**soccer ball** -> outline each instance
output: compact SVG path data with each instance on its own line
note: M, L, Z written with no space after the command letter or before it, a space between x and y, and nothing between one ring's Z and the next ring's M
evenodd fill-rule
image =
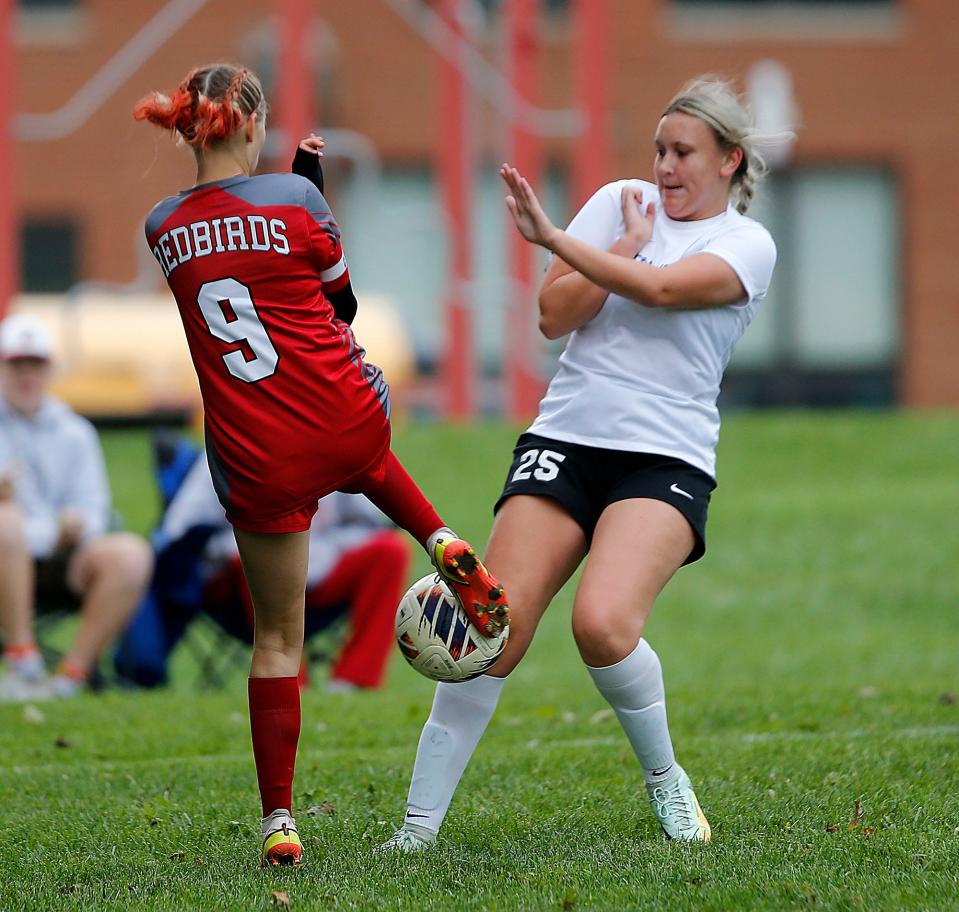
M400 601L395 618L395 632L399 648L410 665L424 676L437 681L460 682L477 677L490 669L502 653L508 639L508 625L495 637L485 637L471 623L467 615L444 581L435 573L424 577L413 584Z

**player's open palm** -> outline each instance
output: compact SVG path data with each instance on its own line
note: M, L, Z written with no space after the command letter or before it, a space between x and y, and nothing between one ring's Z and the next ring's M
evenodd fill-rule
M652 239L655 210L655 205L651 202L643 206L643 193L631 186L627 186L622 189L621 200L622 210L625 228L624 236L628 237L637 244L637 249L641 249Z
M501 168L500 174L510 191L510 195L506 197L506 204L520 233L528 241L545 246L549 237L556 231L555 227L546 215L530 185L517 169L505 163Z
M324 157L322 150L325 146L325 142L323 138L311 132L309 136L300 141L297 148L303 151L316 154L320 157Z

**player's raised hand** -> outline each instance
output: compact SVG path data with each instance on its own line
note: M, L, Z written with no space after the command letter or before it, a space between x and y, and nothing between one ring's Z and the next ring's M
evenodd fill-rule
M291 168L292 172L308 178L322 194L325 188L325 181L320 161L323 156L323 149L325 145L323 138L312 133L308 137L304 138L298 145Z
M510 195L506 197L506 204L520 233L527 241L548 247L550 238L557 230L543 210L535 194L527 181L518 170L505 162L500 169L500 174L510 191Z
M642 191L627 185L622 189L621 203L625 229L624 235L637 244L637 250L642 249L652 238L655 210L655 205L651 202L644 206Z
M323 138L312 133L298 144L298 149L316 154L319 157L323 157L322 149L326 146Z

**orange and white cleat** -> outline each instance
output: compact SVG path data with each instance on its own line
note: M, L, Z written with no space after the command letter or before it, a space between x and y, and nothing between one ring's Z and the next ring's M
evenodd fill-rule
M489 572L468 542L454 537L436 536L431 542L431 559L440 576L447 582L477 630L486 637L498 636L509 624L509 607L504 588Z
M262 850L261 855L261 867L284 865L301 866L303 850L294 819L286 809L277 809L261 821Z

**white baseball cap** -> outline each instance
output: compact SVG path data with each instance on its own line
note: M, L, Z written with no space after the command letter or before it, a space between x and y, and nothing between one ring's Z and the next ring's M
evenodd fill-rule
M19 358L35 358L49 361L53 354L53 341L51 335L42 322L35 318L24 314L18 314L7 317L0 325L0 358L7 360Z

